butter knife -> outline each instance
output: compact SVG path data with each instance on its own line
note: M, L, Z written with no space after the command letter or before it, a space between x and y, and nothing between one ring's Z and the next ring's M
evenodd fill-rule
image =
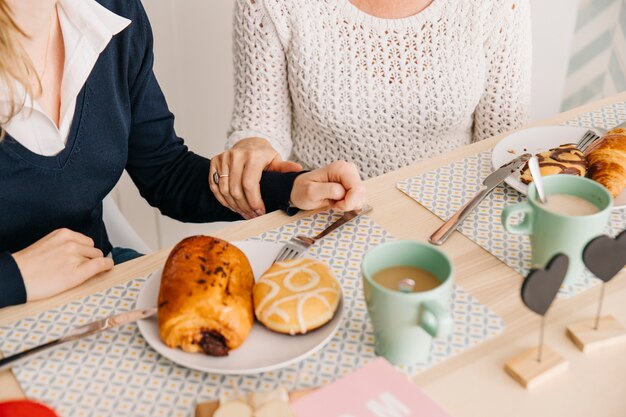
M525 153L500 167L489 175L483 182L480 191L434 233L429 240L433 245L442 245L465 219L480 203L490 193L500 184L513 173L522 167L522 166L532 155Z
M26 361L32 357L57 346L108 330L116 327L150 317L157 313L157 307L131 311L110 316L106 318L82 325L70 330L67 334L60 338L5 358L0 359L0 372L1 372L18 365Z

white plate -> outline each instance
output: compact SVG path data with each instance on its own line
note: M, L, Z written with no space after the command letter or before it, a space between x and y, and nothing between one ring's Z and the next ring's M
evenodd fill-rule
M156 317L139 321L138 326L141 333L150 346L163 356L180 365L196 370L219 374L254 374L279 369L302 360L318 351L328 343L336 333L343 317L343 303L341 300L336 314L330 323L306 335L290 336L276 333L255 322L248 338L240 347L232 351L225 357L214 357L199 353L188 353L167 347L160 339ZM282 245L268 242L232 242L246 254L253 269L256 281L269 268ZM136 303L138 309L154 306L157 301L162 272L162 268L150 275L141 289Z
M495 146L492 152L492 167L497 168L524 153L538 154L539 153L566 143L576 143L588 129L583 127L561 126L545 126L543 127L536 127L518 131L504 138ZM518 171L505 180L507 184L518 191L523 194L527 194L528 188L520 179L520 172ZM626 189L614 200L614 208L626 208Z

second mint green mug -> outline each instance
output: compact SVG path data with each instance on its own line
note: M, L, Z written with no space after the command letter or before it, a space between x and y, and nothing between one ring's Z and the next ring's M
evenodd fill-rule
M598 208L598 212L590 215L576 216L570 216L554 213L543 208L538 202L537 192L534 184L530 184L528 194L528 201L506 207L502 213L502 223L506 230L513 234L529 235L532 249L532 266L542 268L558 253L565 253L569 258L569 267L564 283L571 284L581 277L584 270L584 264L582 258L583 250L592 239L604 233L611 211L613 203L612 197L606 188L594 181L583 177L562 174L543 177L548 202L551 194L564 194L576 196L591 202ZM511 217L522 213L524 217L520 224L510 224Z
M430 245L415 241L394 241L379 245L366 253L362 263L362 270L365 300L374 331L376 353L395 364L412 364L426 361L429 356L433 337L447 337L453 329L453 321L450 309L453 286L453 271L451 262L444 253ZM389 289L378 284L372 277L381 270L397 266L414 266L430 272L442 283L429 291L406 293Z

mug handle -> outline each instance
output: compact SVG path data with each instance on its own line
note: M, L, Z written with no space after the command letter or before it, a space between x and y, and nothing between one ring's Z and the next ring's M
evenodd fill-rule
M447 309L443 308L439 302L432 300L424 301L421 305L421 312L419 320L419 326L423 328L427 333L433 337L445 337L450 334L453 326L453 320L451 314Z
M505 229L509 232L513 234L530 235L532 232L532 228L534 212L533 209L528 202L523 202L515 205L505 207L501 216L501 221ZM524 214L524 219L519 224L515 225L509 223L510 217L519 213Z

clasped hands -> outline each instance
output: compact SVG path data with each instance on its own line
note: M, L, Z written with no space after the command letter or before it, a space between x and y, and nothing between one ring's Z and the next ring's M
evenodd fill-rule
M262 138L248 138L240 141L231 149L212 158L209 179L210 188L220 203L248 219L263 215L266 211L261 195L260 182L263 171L288 172L297 172L302 170L302 166L294 162L284 161L268 141ZM345 211L361 208L365 203L365 190L357 169L352 163L337 161L321 168L300 175L296 178L291 194L291 205L304 210L310 210L327 207Z

